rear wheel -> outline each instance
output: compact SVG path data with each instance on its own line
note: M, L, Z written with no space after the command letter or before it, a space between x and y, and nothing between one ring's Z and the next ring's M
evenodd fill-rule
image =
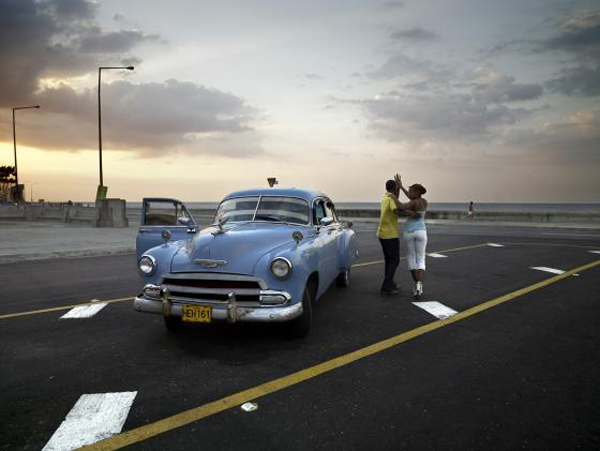
M181 318L173 316L164 316L165 325L168 331L171 332L175 332L181 330L183 326L183 322L182 322Z
M312 322L312 298L307 286L304 290L302 302L303 311L302 315L290 321L288 330L290 338L302 338L308 335Z
M350 269L348 268L339 274L336 279L336 285L339 287L348 287L350 283Z

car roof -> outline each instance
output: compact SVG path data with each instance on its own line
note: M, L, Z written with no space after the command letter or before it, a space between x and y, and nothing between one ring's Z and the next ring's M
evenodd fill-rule
M235 197L252 196L283 196L298 197L310 201L317 197L329 197L324 193L319 191L313 190L293 188L285 189L287 188L259 188L255 189L242 190L233 192L227 195L224 199Z

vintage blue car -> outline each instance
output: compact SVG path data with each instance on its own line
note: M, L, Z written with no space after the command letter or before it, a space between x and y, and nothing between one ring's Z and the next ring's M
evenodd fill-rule
M324 194L316 191L297 189L256 189L235 192L225 197L217 209L211 226L200 231L184 204L175 199L147 198L143 200L142 217L136 244L139 271L143 281L143 291L134 301L135 310L163 315L168 330L176 330L185 322L239 321L258 322L286 322L291 336L302 337L309 332L312 321L312 305L335 280L339 287L349 286L350 270L358 255L356 239L351 222L344 226L340 223L333 202Z

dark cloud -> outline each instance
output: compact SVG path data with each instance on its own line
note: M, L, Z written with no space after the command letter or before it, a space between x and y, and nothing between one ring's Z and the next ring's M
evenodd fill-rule
M543 42L543 46L547 49L552 50L562 50L572 52L592 52L598 57L598 52L600 49L600 11L593 11L572 17L566 20L559 29L557 34Z
M445 66L441 65L428 60L420 60L414 59L402 53L394 55L390 58L378 69L367 74L370 78L377 79L417 78L416 82L425 80L442 82L449 79L453 75L451 70Z
M382 3L382 7L385 9L390 10L402 8L404 7L404 3L399 1L390 1Z
M528 84L516 83L515 77L510 76L498 73L492 69L486 68L481 68L473 71L472 75L474 79L473 86L473 96L479 103L492 104L496 104L509 102L533 100L539 98L543 92L542 86L538 84Z
M435 141L439 140L468 141L488 138L492 127L516 123L518 118L527 113L523 110L511 109L503 105L492 105L479 102L470 94L448 94L442 97L438 96L405 94L383 95L377 98L361 101L371 120L370 129L378 136L391 141L400 141L408 139L421 139Z
M600 141L600 110L595 112L579 113L568 117L563 121L550 123L536 129L510 131L505 140L506 147L517 149L527 149L531 160L546 161L552 161L558 163L587 165L592 164L600 164L600 154L597 149Z
M29 102L43 105L42 114L32 115L21 126L23 133L20 140L24 144L46 149L73 150L97 147L97 101L95 88L78 91L64 83L58 86L39 84L46 77L63 78L97 72L97 66L110 64L139 65L140 59L131 53L140 44L160 41L160 37L132 29L106 33L95 20L97 5L89 0L3 0L0 4L0 52L5 63L0 66L0 106L8 107ZM106 149L133 150L148 157L176 150L195 153L204 153L218 151L220 155L243 156L262 152L256 134L250 125L258 116L258 111L246 105L244 100L234 95L192 83L169 80L163 83L132 83L128 81L106 82L102 90L104 139ZM10 132L5 128L0 131L0 139L8 141Z
M374 98L359 101L366 111L370 121L369 129L377 136L392 141L401 141L409 139L437 141L467 142L472 141L489 140L503 127L515 124L521 119L530 115L532 111L522 108L508 107L509 102L535 100L542 95L543 89L540 85L517 83L516 78L498 73L492 68L486 67L470 72L467 79L458 79L459 88L453 88L455 79L447 79L441 87L438 82L439 74L434 71L433 78L401 85ZM420 61L419 67L430 68L430 64Z
M128 52L138 45L147 42L160 42L159 35L148 35L136 30L122 30L117 32L103 33L99 30L96 32L82 38L79 47L80 51L86 53L119 53Z
M392 40L399 41L406 41L410 42L429 41L434 40L438 38L438 35L436 33L420 28L410 28L412 29L398 30L393 32L390 36Z
M75 0L51 0L44 3L39 4L40 8L50 12L56 17L66 21L79 20L90 20L95 17L97 10L97 4L89 1Z
M583 66L562 69L557 77L547 81L546 86L549 90L568 95L596 96L600 95L600 68L594 68Z
M262 152L261 148L257 146L255 132L248 124L255 118L257 112L238 97L191 83L169 80L164 83L133 84L127 81L119 81L108 84L103 88L103 136L106 149L123 150L132 149L142 155L151 156L161 155L170 151L182 151L192 153L205 153L209 151L203 145L209 142L221 148L221 156L245 156ZM74 150L97 147L97 109L96 91L92 89L80 93L63 84L60 88L42 91L37 98L45 110L52 111L50 117L32 116L20 126L24 131L22 140L24 144L45 148L53 148L63 150ZM225 149L226 142L238 142L238 148ZM0 138L8 139L9 130L5 129ZM240 143L241 136L245 138L246 143ZM77 126L73 127L73 120L77 120Z
M568 66L561 68L555 77L546 82L546 86L549 90L571 96L600 96L600 11L593 11L571 17L564 21L553 36L540 43L541 51L559 51L571 56L572 60Z
M30 101L36 90L41 78L83 75L96 68L109 57L117 60L134 57L128 53L133 47L143 42L156 41L159 37L155 35L146 35L137 31L123 30L116 32L106 33L94 22L97 11L96 3L86 0L49 0L45 1L23 0L3 0L0 4L0 53L4 61L0 68L0 106L9 106L18 103Z

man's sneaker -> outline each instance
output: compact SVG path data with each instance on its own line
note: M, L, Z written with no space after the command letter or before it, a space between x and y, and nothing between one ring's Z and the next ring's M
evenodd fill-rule
M395 295L399 293L399 290L396 288L395 288L390 291L384 290L380 290L380 294L383 296L388 296Z

